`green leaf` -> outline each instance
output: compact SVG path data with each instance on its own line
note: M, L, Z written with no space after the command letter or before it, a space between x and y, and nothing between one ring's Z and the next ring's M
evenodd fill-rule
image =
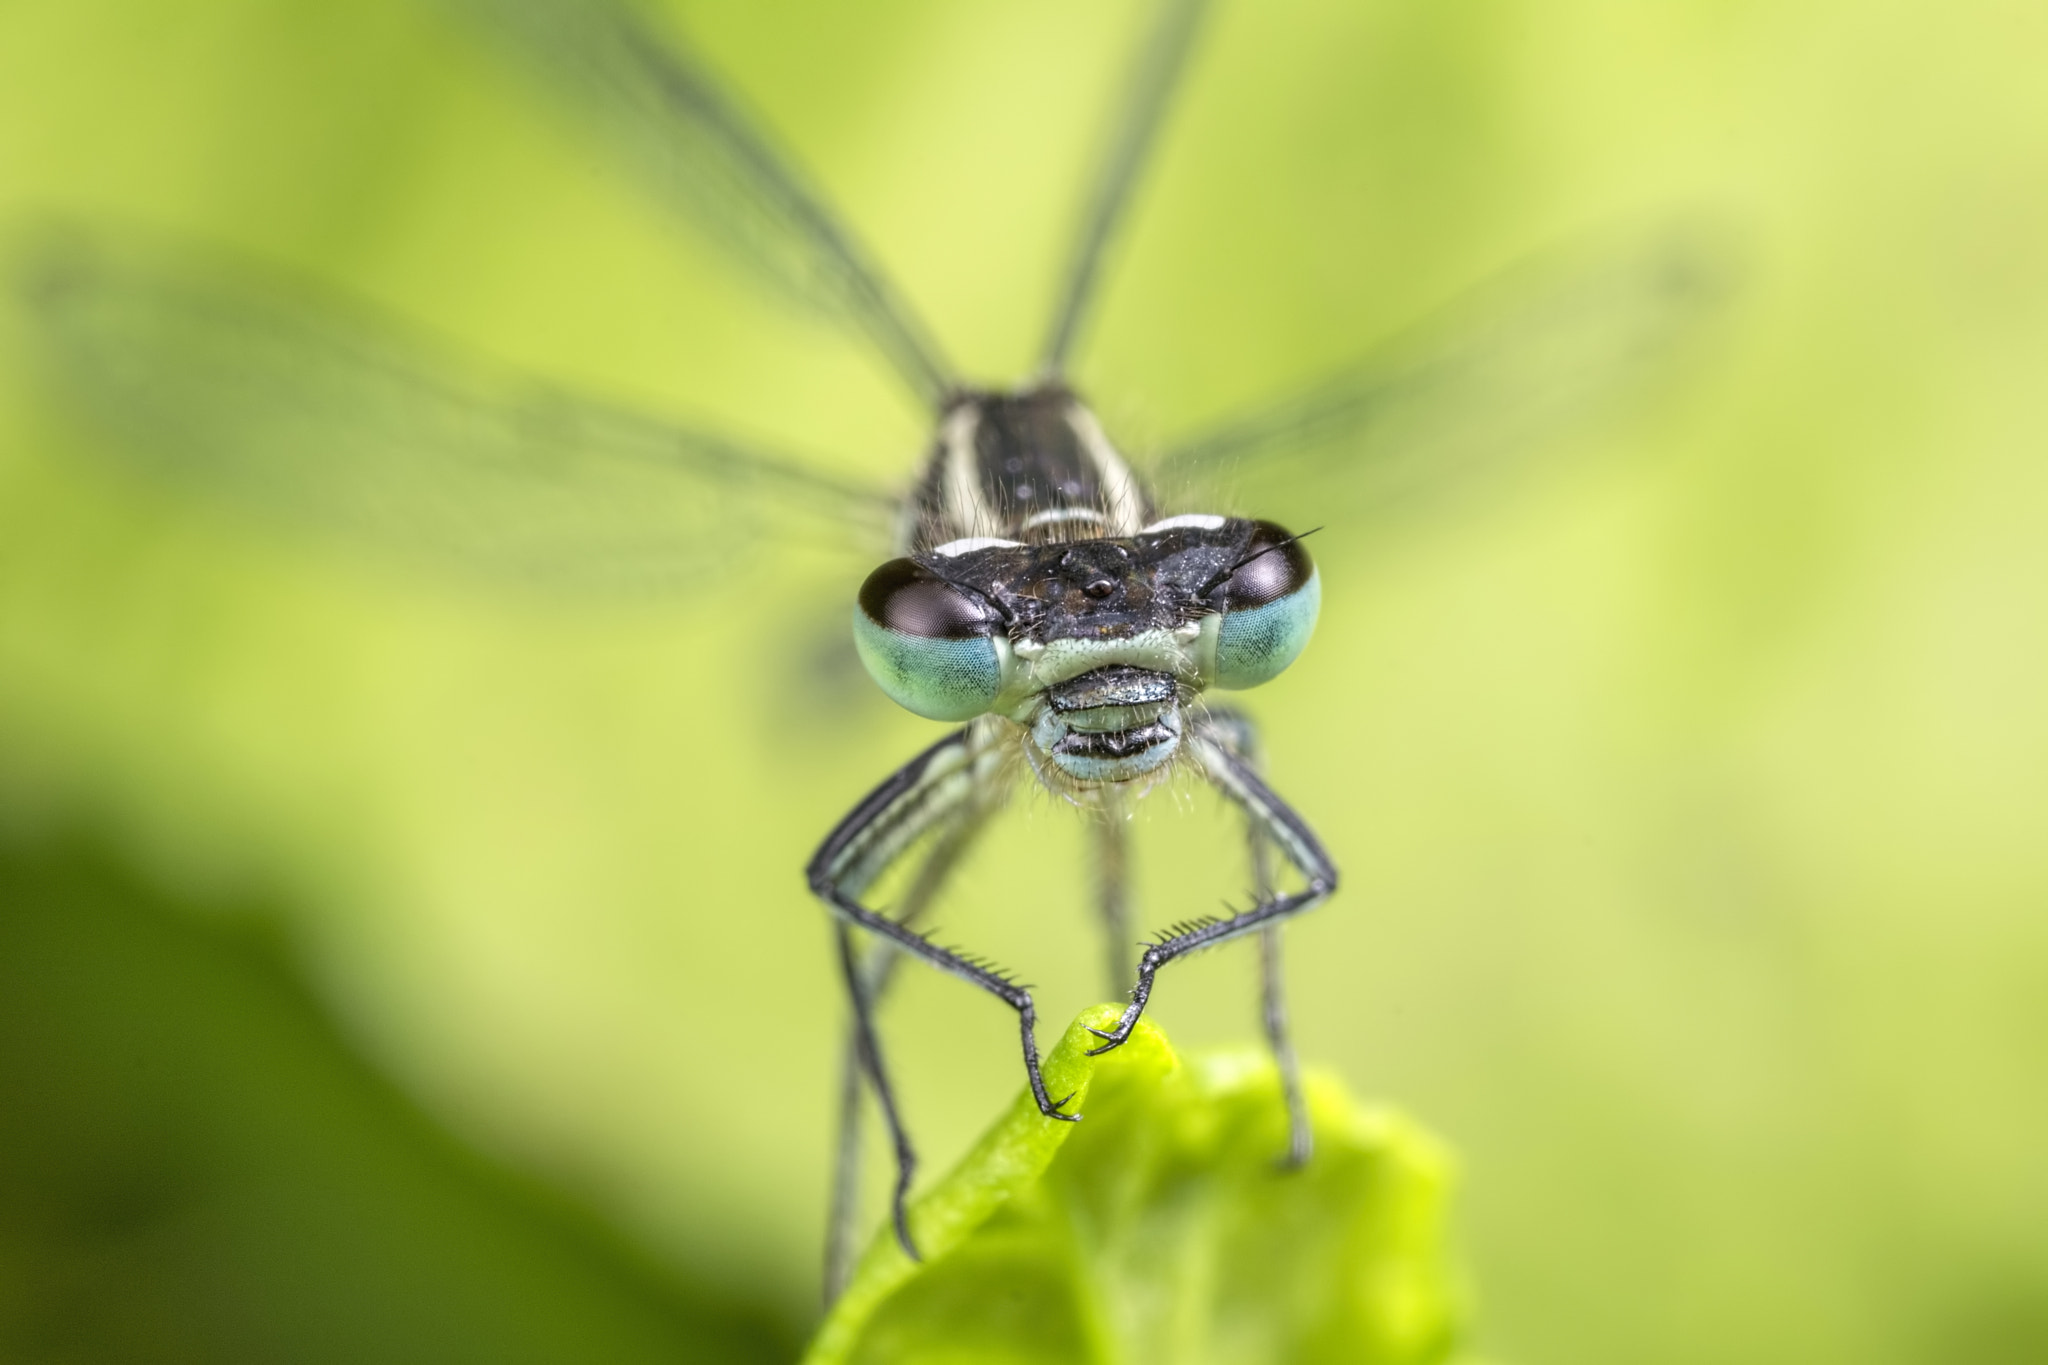
M1025 1092L953 1171L912 1206L911 1225L926 1260L912 1263L883 1228L810 1348L808 1365L872 1362L1232 1362L1427 1362L1445 1359L1457 1343L1465 1298L1447 1247L1446 1212L1454 1174L1447 1152L1398 1113L1359 1107L1333 1078L1311 1073L1307 1082L1317 1151L1303 1170L1280 1169L1287 1120L1272 1063L1247 1050L1178 1058L1160 1031L1143 1022L1123 1048L1094 1059L1084 1054L1117 1013L1104 1005L1083 1013L1045 1061L1045 1079L1053 1095L1078 1090L1079 1125L1045 1119Z

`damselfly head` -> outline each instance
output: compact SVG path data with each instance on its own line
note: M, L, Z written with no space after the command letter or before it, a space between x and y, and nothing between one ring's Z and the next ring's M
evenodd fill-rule
M1189 514L1156 522L1131 536L1038 545L980 536L881 565L864 583L853 616L856 643L866 668L887 694L909 710L932 719L961 721L992 712L1024 726L1040 769L1082 784L1130 781L1157 770L1178 751L1186 705L1207 688L1244 689L1271 680L1298 656L1312 632L1320 601L1320 577L1300 540L1272 522Z

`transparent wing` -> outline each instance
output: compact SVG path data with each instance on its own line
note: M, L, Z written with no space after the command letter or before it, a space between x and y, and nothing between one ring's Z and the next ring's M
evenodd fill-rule
M1234 506L1255 490L1255 511L1308 524L1342 523L1484 475L1504 475L1541 451L1547 440L1640 392L1658 373L1666 373L1736 282L1736 258L1729 241L1696 229L1661 231L1647 238L1527 263L1474 292L1431 322L1395 337L1321 382L1174 445L1155 467L1161 492L1194 505Z
M1175 94L1183 79L1211 0L1160 0L1155 18L1123 84L1123 96L1102 147L1087 206L1073 240L1053 318L1042 353L1042 368L1049 376L1060 376L1098 292L1098 278L1111 244L1149 160Z
M674 34L659 34L639 11L616 0L445 0L482 23L587 114L619 158L655 196L683 213L784 295L822 309L867 337L920 397L936 410L956 385L953 374L928 332L864 247L739 101Z
M893 502L882 492L837 481L715 434L604 403L482 363L363 308L220 255L123 240L118 251L73 231L44 232L20 257L17 282L48 377L67 400L114 429L120 454L157 478L512 579L579 589L654 591L702 582L776 536L847 547L864 532L885 539Z

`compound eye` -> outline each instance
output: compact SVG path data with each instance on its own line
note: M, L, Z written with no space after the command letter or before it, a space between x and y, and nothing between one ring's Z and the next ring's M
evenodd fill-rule
M1256 687L1281 673L1298 657L1313 632L1320 605L1320 576L1302 543L1273 522L1259 522L1248 546L1231 576L1210 595L1223 614L1218 627L1215 685L1227 690Z
M932 720L966 721L987 711L1001 690L1007 652L998 634L999 618L988 601L942 580L908 558L890 561L873 572L862 586L853 615L855 644L865 667L885 693L906 709Z
M1302 590L1315 575L1315 567L1302 542L1276 523L1260 521L1234 572L1212 595L1224 609L1234 611L1265 606Z

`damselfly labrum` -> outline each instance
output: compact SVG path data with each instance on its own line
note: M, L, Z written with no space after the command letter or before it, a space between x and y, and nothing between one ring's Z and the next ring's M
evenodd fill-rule
M1129 1002L1097 1051L1121 1045L1148 1005L1160 970L1185 954L1249 934L1262 944L1263 1017L1289 1116L1283 1164L1310 1160L1312 1143L1282 1002L1278 929L1334 892L1337 871L1311 827L1265 782L1252 719L1211 697L1268 682L1303 652L1317 618L1323 584L1299 526L1284 528L1212 490L1285 467L1330 490L1331 535L1343 535L1347 497L1401 461L1389 453L1449 411L1461 454L1531 439L1671 341L1713 281L1695 238L1667 236L1492 291L1475 327L1422 330L1296 393L1141 460L1122 451L1069 381L1069 361L1102 288L1105 263L1203 28L1204 0L1161 0L1120 85L1035 371L1013 386L977 386L954 367L851 228L688 46L624 0L457 0L508 50L559 91L631 174L762 278L804 296L865 341L929 410L934 435L906 489L872 488L822 475L801 459L495 369L348 305L311 298L217 254L70 226L40 233L18 277L56 385L122 435L146 471L361 535L440 549L499 574L659 584L730 564L766 537L812 535L850 510L894 519L897 557L841 588L859 657L886 695L918 715L958 726L875 787L827 837L807 868L808 885L831 911L850 1014L826 1283L834 1294L851 1266L864 1094L876 1099L896 1154L893 1235L916 1255L905 1206L917 1165L873 1015L899 961L913 957L978 986L1015 1012L1026 1084L1049 1122L1081 1118L1041 1077L1031 992L998 966L929 938L927 915L970 846L1021 780L1038 783L1089 821L1111 987ZM1185 919L1133 944L1125 842L1133 802L1178 775L1209 784L1244 816L1245 892L1221 914ZM887 904L871 894L892 876L905 888ZM1189 500L1163 507L1154 487Z

